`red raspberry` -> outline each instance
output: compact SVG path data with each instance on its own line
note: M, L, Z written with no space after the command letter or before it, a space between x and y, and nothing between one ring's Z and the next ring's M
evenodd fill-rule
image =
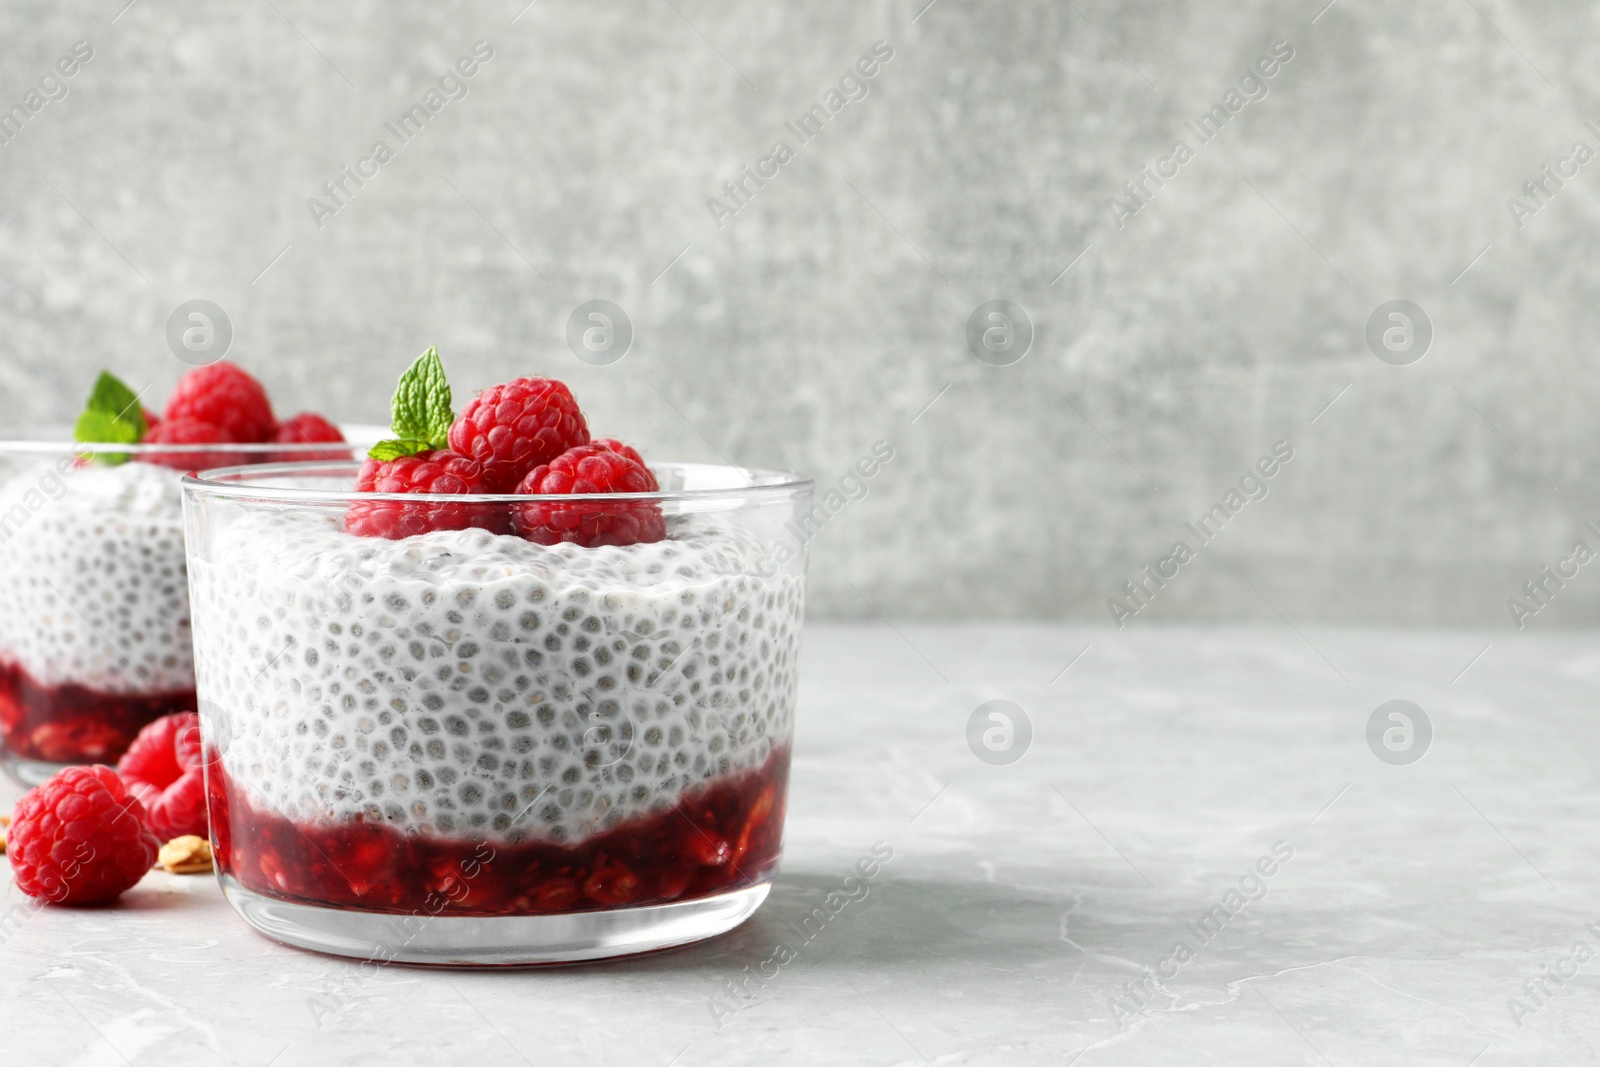
M593 439L591 443L605 447L630 459L641 466L648 468L641 454L635 449L616 439L608 438ZM659 489L659 485L651 487L655 490Z
M182 445L235 443L229 432L217 426L186 418L175 419L169 418L147 434L142 443L147 445L164 444ZM184 450L167 452L158 451L140 455L140 459L146 462L185 471L191 471L239 464L246 461L240 454L223 451Z
M346 514L346 529L356 535L397 539L438 530L456 530L479 527L498 533L506 532L506 522L493 505L441 502L409 504L397 501L366 501L353 504ZM449 450L432 450L388 461L367 459L358 473L356 492L458 494L491 492L479 463Z
M568 542L590 547L657 542L665 537L665 522L658 504L646 501L614 501L589 503L532 503L517 506L512 517L515 530L528 540L547 545ZM530 495L628 493L653 492L660 490L655 476L641 463L600 443L572 448L549 463L536 468L517 486L517 493Z
M274 443L300 445L318 443L342 443L346 440L339 428L317 413L303 412L280 424L271 439ZM273 453L272 462L318 461L323 460L344 460L350 458L350 451L346 449L311 450L305 449Z
M142 804L130 794L114 770L104 765L68 767L19 800L8 835L8 852L18 888L30 896L56 904L87 905L109 902L139 882L156 860L160 844L149 829Z
M147 433L154 430L161 423L161 417L147 409L141 409L146 423L146 429Z
M529 376L492 387L471 400L450 428L448 438L452 450L481 462L495 492L510 493L533 468L549 462L569 449L590 442L588 427L569 389L559 381Z
M204 837L207 833L207 812L198 714L190 712L165 716L144 727L117 765L117 771L129 790L145 807L150 828L161 842L189 834Z
M270 442L277 425L267 394L257 380L233 363L223 361L189 371L179 382L169 399L164 416L166 420L190 419L220 427L231 435L231 440L246 443Z

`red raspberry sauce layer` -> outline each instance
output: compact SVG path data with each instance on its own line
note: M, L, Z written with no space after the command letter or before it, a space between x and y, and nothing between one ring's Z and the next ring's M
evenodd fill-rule
M252 806L215 759L208 759L207 779L212 838L217 868L253 892L298 903L382 913L465 916L513 916L568 913L653 905L708 896L758 883L776 866L781 848L790 756L788 747L775 750L763 766L692 792L669 811L635 819L573 845L497 842L410 834L361 817L339 822L298 823Z
M64 763L115 763L144 726L167 714L196 710L195 690L149 693L111 694L71 683L45 687L18 665L0 660L0 736L7 750L19 758Z

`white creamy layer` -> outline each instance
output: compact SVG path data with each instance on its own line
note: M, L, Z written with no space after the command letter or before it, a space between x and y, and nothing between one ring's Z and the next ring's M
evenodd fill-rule
M633 816L672 806L690 787L758 765L790 738L804 583L798 575L756 576L766 545L716 519L674 520L669 541L621 547L543 546L478 530L438 532L399 541L352 537L328 517L301 514L250 514L225 524L192 572L200 704L216 723L227 774L259 804L295 820L365 816L405 830L438 835L576 841Z
M110 693L150 693L191 688L193 679L179 472L135 461L113 467L95 463L77 467L52 459L10 467L0 490L0 658L18 663L43 685L73 683Z

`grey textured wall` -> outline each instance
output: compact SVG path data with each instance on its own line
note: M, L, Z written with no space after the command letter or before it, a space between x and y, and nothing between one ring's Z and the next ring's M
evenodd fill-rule
M654 456L796 467L833 483L881 438L896 456L814 541L813 610L848 616L1060 616L1110 622L1106 599L1183 537L1197 553L1128 625L1181 618L1512 625L1506 599L1597 524L1594 336L1600 161L1591 162L1517 220L1506 201L1582 142L1599 149L1600 17L1593 5L1548 0L1051 3L965 0L795 3L642 0L627 2L374 3L13 0L0 9L0 102L20 102L57 59L87 39L95 56L0 149L0 415L7 425L68 418L102 364L162 394L183 368L163 340L168 313L190 298L215 300L234 322L233 357L262 375L284 407L318 406L348 420L380 420L395 372L427 344L438 343L460 391L533 370L569 380L599 429L629 437ZM599 296L626 309L637 337L620 363L590 367L567 351L564 325L576 304ZM977 304L998 297L1025 307L1036 334L1022 361L996 368L969 353L964 325ZM1364 334L1374 308L1398 297L1422 306L1435 334L1422 360L1396 367L1374 357ZM480 39L495 55L409 144L385 130ZM1206 546L1185 529L1281 440L1295 456ZM894 55L810 144L785 130L881 39ZM706 201L782 139L796 154L720 228ZM1527 625L1593 623L1600 615L1600 566L1582 568ZM306 202L382 138L395 157L319 226ZM1141 206L1122 191L1183 138L1194 155ZM1279 41L1292 57L1232 114L1225 95ZM1231 121L1206 144L1186 124L1221 102Z

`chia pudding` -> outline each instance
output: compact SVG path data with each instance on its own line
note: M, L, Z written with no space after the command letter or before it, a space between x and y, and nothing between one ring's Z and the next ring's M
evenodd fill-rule
M639 906L706 896L769 880L780 852L804 593L802 572L771 566L773 543L722 513L671 516L663 541L618 546L546 545L485 529L440 530L394 540L352 535L337 516L311 509L240 510L225 521L202 520L206 533L190 564L199 688L207 724L209 799L218 870L249 890L284 900L379 912L412 912L444 893L456 915L529 915Z
M82 464L66 456L8 464L0 492L0 704L0 735L9 756L58 763L114 761L143 726L164 714L195 709L179 471L142 463Z

